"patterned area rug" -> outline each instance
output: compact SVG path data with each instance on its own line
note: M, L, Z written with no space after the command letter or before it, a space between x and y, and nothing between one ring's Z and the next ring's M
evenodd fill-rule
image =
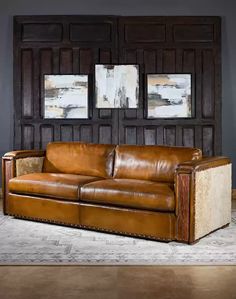
M174 242L166 243L145 240L89 231L74 228L70 228L53 225L21 220L0 214L0 264L3 265L44 265L53 265L57 264L68 265L160 265L236 265L236 209L232 214L232 221L229 227L217 231L204 238L194 245L187 245Z

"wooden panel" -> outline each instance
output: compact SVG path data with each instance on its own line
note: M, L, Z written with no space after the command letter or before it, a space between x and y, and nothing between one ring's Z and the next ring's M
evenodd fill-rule
M78 125L73 125L73 141L80 141L80 126Z
M63 74L71 74L72 72L73 57L72 54L73 54L72 49L61 49L60 54L60 73Z
M164 143L164 128L162 126L158 126L156 130L157 130L156 138L157 142L157 145L163 145Z
M145 50L144 53L144 58L145 72L148 73L155 73L156 69L156 51L154 50Z
M189 73L194 74L195 70L195 58L196 60L195 54L195 50L189 49L184 49L183 54L183 72L185 73Z
M137 144L137 128L135 127L126 127L125 130L125 144L135 144L133 145Z
M14 147L45 147L47 142L54 140L79 140L87 142L125 143L134 144L160 144L192 146L197 146L203 149L206 154L221 154L221 117L220 80L221 76L220 61L220 19L216 17L160 17L152 16L146 17L92 16L75 16L29 16L15 17L14 35L14 64L15 104ZM185 119L181 118L147 119L146 78L146 73L176 73L192 73L193 118ZM94 66L98 63L128 63L139 64L140 72L140 104L138 109L95 109L94 104ZM45 73L62 74L89 74L89 119L53 119L49 122L43 118L43 77Z
M92 137L93 133L92 130L92 126L90 125L81 125L80 128L80 140L84 142L90 142L88 143L92 142Z
M132 64L132 63L136 64L137 62L137 50L135 49L130 49L126 50L125 54L125 58L124 63L127 63Z
M188 147L194 147L195 145L195 140L194 142L195 135L194 128L190 127L185 127L184 129L183 127L182 136L182 145Z
M205 25L195 24L197 25L191 24L186 24L184 25L175 25L173 29L173 33L174 39L175 41L194 42L213 42L214 40L214 25L212 24Z
M125 25L124 32L125 30L125 42L130 43L134 42L137 43L141 43L145 42L152 43L160 42L165 40L165 25L159 24L151 24L145 23L143 24L129 24Z
M217 115L209 113L210 108L203 108L204 93L203 90L203 80L207 86L203 73L207 71L203 67L203 56L202 52L209 51L216 56L219 64L219 52L215 43L220 41L219 34L220 22L218 18L184 17L124 17L120 19L119 34L119 49L121 57L121 62L140 64L141 89L144 94L144 109L147 109L145 91L146 87L143 79L147 73L190 73L192 76L192 119L183 119L179 118L165 119L145 119L147 114L146 111L128 112L120 113L119 125L121 140L126 140L128 135L133 130L126 128L137 128L137 142L152 143L154 139L153 132L146 131L149 125L156 127L156 144L181 145L192 146L196 145L202 147L202 136L203 118L209 119L209 125L218 131L214 136L219 136L221 130L217 122L217 118L220 122L220 114L217 109ZM151 37L146 34L143 40L135 37L135 33L138 37L140 29L135 32L135 28L145 28L146 24L154 24L165 25L165 41L152 43ZM215 83L217 79L216 75L216 70L209 68L205 63L205 67L210 73ZM215 101L209 104L209 95L205 105L210 106L214 109L218 105ZM213 97L219 102L219 97L214 91L214 87L207 87L212 90ZM215 67L219 71L218 65L211 59L207 62ZM131 28L134 32L127 39L127 28ZM221 142L220 138L213 140L214 148L219 148L215 145ZM208 112L203 115L203 109Z
M80 49L80 73L83 74L88 74L92 72L93 64L93 53L91 49Z
M111 34L112 30L111 28L111 24L71 24L70 27L70 37L71 41L88 42L99 42L104 41L102 42L107 42L111 41Z
M22 107L23 105L22 111L23 117L32 117L33 111L33 88L32 84L33 80L33 55L32 50L23 50L22 53L22 84L21 82L22 90Z
M60 72L60 49L58 48L53 48L53 73L55 74L59 74Z
M73 141L73 129L72 125L62 125L61 128L61 140L64 141Z
M49 125L42 125L40 128L41 139L40 137L41 145L39 146L43 149L45 149L48 143L53 141L54 139L54 133L53 126Z
M202 68L203 72L202 77L202 91L203 95L202 100L202 113L204 118L212 118L214 115L214 63L214 59L212 50L203 50L202 55Z
M112 59L112 55L110 54L112 54L110 49L100 49L99 54L100 58L99 56L99 62L102 63L107 64L105 63L110 64Z
M189 196L190 192L190 178L189 174L182 173L178 175L177 180L177 192L178 196L177 217L177 238L179 241L183 241L188 242L189 240L190 226L189 218L190 220L190 200Z
M80 62L79 59L80 61L79 53L80 55L79 50L79 48L73 48L73 62L72 60L73 66L73 74L79 74L80 72Z
M137 109L126 109L124 112L124 118L127 119L136 119L137 117Z
M156 128L145 128L144 131L144 144L147 145L155 145L156 143Z
M25 42L53 42L58 42L62 40L62 28L63 28L61 24L41 24L34 23L30 24L24 24L22 27L22 40Z
M31 125L24 125L22 129L23 133L22 138L22 149L34 149L34 127Z
M52 58L52 54L53 54L51 49L42 49L40 52L40 63L41 71L41 75L46 74L51 74L52 72L52 65L53 61Z
M112 116L112 110L110 109L99 109L99 117L102 119L110 119Z
M213 156L214 154L214 131L212 126L204 126L202 129L203 147L203 155L208 156Z
M111 144L112 142L112 129L110 125L103 125L99 127L99 143L104 144Z
M163 72L166 73L175 73L176 59L176 54L175 50L164 50L163 53Z
M176 144L176 128L172 126L168 126L170 127L165 127L164 130L164 143L167 145L171 146L175 146Z

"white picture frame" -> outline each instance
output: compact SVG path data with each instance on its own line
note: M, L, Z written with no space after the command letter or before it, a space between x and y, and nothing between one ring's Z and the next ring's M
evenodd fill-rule
M192 91L192 78L191 74L186 74L174 73L172 74L147 74L147 118L191 118L193 114Z
M109 108L125 108L123 109L132 108L138 108L139 102L139 65L127 64L116 65L114 64L96 64L95 67L95 107L100 109Z
M44 119L88 119L88 75L63 75L44 74Z

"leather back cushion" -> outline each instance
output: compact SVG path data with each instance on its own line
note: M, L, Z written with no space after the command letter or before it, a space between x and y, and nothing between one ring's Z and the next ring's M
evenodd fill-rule
M116 147L116 153L114 171L114 177L117 178L136 179L157 181L162 182L174 182L174 173L176 168L179 163L192 160L196 160L201 159L202 153L200 149L181 147L155 146L139 146L125 145L121 145Z
M113 170L113 166L114 154L115 146L111 145L95 144L89 144L77 142L54 142L48 144L46 151L46 156L44 161L43 172L54 173L64 173L77 174L100 177L106 178L112 176Z

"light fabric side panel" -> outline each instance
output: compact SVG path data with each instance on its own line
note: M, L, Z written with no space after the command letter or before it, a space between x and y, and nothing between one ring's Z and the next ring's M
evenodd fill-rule
M201 171L196 172L195 177L195 225L194 232L195 230L195 235L194 239L196 240L200 238L214 230L223 226L231 222L231 197L232 187L231 164L225 165Z
M19 176L31 173L38 173L42 172L44 157L30 157L28 158L17 159L16 162L16 176Z

